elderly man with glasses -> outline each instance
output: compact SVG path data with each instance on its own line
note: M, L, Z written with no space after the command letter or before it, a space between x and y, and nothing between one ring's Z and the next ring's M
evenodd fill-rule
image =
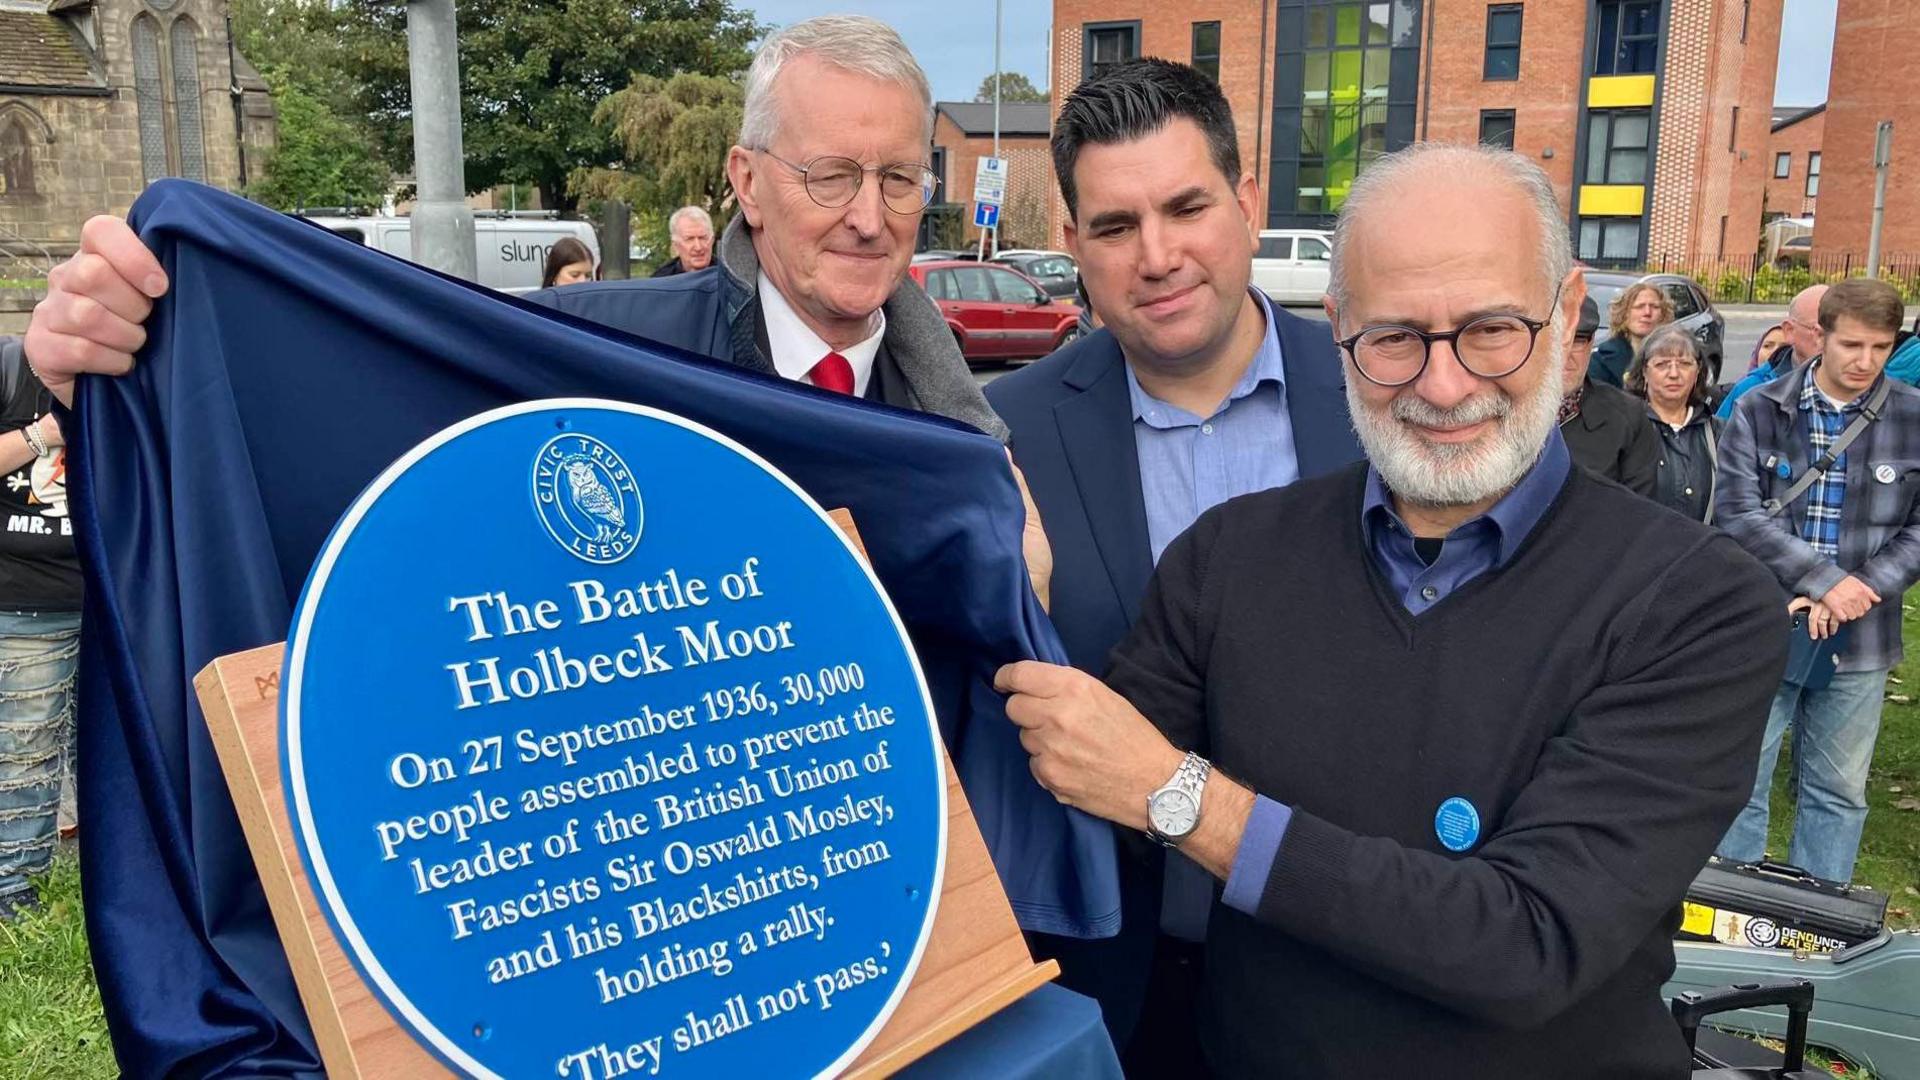
M529 295L530 300L668 345L829 390L948 416L1004 439L1005 428L988 407L940 313L906 274L920 217L936 185L928 165L932 98L925 75L894 30L868 17L836 16L804 20L768 38L748 71L742 129L726 165L741 210L719 239L715 264L706 271L651 280L602 282ZM98 217L87 224L80 253L56 271L26 335L26 353L55 395L69 401L74 376L82 372L123 373L145 337L139 324L168 284L159 266L122 221Z
M1532 162L1504 150L1424 143L1370 163L1353 184L1339 219L1327 309L1343 358L1350 411L1368 462L1228 502L1206 513L1162 555L1138 621L1102 682L1072 669L1024 661L998 674L1037 778L1060 799L1183 852L1220 881L1209 922L1198 1028L1212 1076L1680 1076L1689 1055L1660 997L1684 891L1747 796L1768 698L1783 660L1777 587L1731 539L1573 467L1557 426L1565 361L1584 291L1550 181Z
M1819 307L1829 286L1821 284L1805 288L1793 298L1779 327L1787 338L1787 342L1731 387L1719 406L1715 416L1723 421L1731 419L1736 401L1748 392L1798 369L1817 357L1822 349L1823 333L1819 323Z

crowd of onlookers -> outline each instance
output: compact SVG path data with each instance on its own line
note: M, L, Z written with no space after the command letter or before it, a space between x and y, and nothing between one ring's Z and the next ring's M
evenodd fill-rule
M1658 285L1640 281L1617 294L1607 314L1612 336L1592 350L1583 372L1571 367L1561 420L1576 461L1698 521L1720 525L1771 568L1794 597L1790 668L1774 700L1751 801L1720 847L1722 857L1751 862L1763 858L1772 775L1783 733L1792 732L1797 829L1787 859L1825 881L1849 881L1866 812L1866 784L1887 676L1900 658L1900 590L1884 586L1920 569L1908 518L1920 470L1901 455L1920 444L1920 427L1910 427L1904 399L1875 402L1870 391L1887 382L1920 383L1920 319L1908 327L1899 291L1884 283L1855 279L1836 285L1812 285L1793 298L1783 319L1757 342L1747 373L1723 393L1714 384L1698 337L1674 321L1674 307ZM1590 341L1599 319L1589 299L1576 339ZM1594 426L1581 418L1596 412L1626 421ZM1840 443L1847 428L1860 423L1851 446ZM1772 518L1794 523L1785 538Z

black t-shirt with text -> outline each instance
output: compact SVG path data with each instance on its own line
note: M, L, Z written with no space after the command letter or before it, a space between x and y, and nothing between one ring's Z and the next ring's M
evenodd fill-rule
M6 473L0 487L0 611L74 611L80 608L82 581L67 508L65 447L54 447L51 453L35 458ZM17 341L0 341L0 434L16 432L42 416L52 408L51 395L26 366Z

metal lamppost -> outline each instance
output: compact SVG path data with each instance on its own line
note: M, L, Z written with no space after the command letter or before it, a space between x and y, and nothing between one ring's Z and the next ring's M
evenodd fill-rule
M412 261L472 282L477 276L475 231L472 212L466 203L456 20L453 0L407 0L416 201L410 230Z

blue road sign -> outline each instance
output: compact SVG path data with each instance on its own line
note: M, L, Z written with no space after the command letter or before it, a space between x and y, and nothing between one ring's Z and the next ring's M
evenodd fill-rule
M979 228L996 228L1001 208L995 204L982 202L976 204L974 220L974 225Z

